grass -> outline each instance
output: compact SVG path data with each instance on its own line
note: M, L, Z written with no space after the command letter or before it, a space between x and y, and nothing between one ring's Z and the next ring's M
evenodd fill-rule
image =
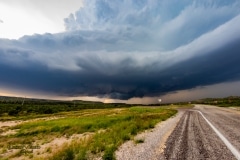
M46 151L52 155L47 159L93 159L90 157L97 157L101 156L104 160L110 160L115 159L114 153L118 147L126 141L132 139L138 133L147 129L152 128L159 122L165 120L178 112L172 109L155 107L131 107L133 108L109 109L96 109L71 112L57 113L64 118L49 120L40 120L23 123L12 128L13 129L18 129L17 134L10 136L7 141L9 143L22 143L25 141L29 141L33 142L54 137L69 136L69 137L74 134L83 134L91 132L92 134L86 138L72 141L72 143L65 145L55 153L52 149ZM0 144L4 145L4 137L0 137ZM144 143L140 141L136 143Z
M140 143L144 143L144 139L137 139L134 141L136 144Z

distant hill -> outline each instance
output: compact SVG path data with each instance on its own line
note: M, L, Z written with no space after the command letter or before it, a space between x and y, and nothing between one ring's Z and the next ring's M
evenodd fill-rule
M54 100L38 99L19 97L12 97L0 96L0 115L6 114L11 115L17 116L17 115L38 114L51 114L59 112L71 111L75 111L85 109L97 109L112 108L131 107L132 105L120 103L110 103L106 104L101 102L83 101L79 100L69 101Z
M207 104L211 105L215 105L225 107L236 106L240 106L240 97L238 96L229 96L231 97L221 98L208 98L195 101L195 103Z

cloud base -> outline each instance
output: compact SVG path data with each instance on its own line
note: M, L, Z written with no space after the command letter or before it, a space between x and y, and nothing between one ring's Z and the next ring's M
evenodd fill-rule
M239 53L240 47L240 17L238 8L240 4L237 0L226 1L192 1L186 0L182 1L152 0L131 1L127 0L115 1L103 0L84 1L84 6L64 20L67 31L62 33L25 36L17 40L0 39L0 71L2 75L0 79L0 86L6 86L19 88L27 90L46 92L66 96L90 96L105 97L117 99L129 99L133 97L140 97L164 95L171 92L224 82L236 81L240 79Z

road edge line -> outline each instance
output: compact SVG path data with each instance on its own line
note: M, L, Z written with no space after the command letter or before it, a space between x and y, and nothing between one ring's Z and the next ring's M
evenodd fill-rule
M216 129L211 123L203 114L201 111L199 111L195 110L200 113L200 114L205 120L214 131L224 143L227 147L237 159L238 160L240 160L240 154L238 150L222 135L221 132Z

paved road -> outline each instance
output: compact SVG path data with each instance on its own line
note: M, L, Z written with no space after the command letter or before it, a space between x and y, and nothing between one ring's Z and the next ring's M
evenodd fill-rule
M233 160L240 159L240 113L236 111L229 109L210 106L201 105L197 105L191 110L186 110L173 131L166 141L166 147L164 151L158 159L167 159L194 160L202 159L217 160Z

